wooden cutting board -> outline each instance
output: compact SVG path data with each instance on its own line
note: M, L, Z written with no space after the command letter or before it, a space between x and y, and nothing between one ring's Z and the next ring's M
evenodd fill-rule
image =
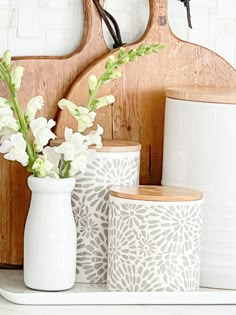
M180 87L193 86L236 88L236 72L231 65L213 51L195 44L189 43L179 39L171 32L168 22L167 13L167 0L150 0L150 19L144 36L134 45L126 46L130 49L142 43L163 43L167 47L159 53L140 58L138 62L125 65L122 78L108 83L101 90L100 95L113 94L116 98L114 105L103 109L97 117L97 121L105 128L104 139L117 139L134 141L142 143L141 178L141 184L160 184L162 169L163 135L165 95L167 87L176 86ZM99 76L103 73L105 63L110 53L98 60L91 66L79 75L66 97L77 104L86 104L88 98L87 77L93 73ZM63 136L63 126L69 126L75 128L75 122L67 111L62 111L58 117L57 132L59 136Z
M55 118L57 111L57 103L67 92L80 72L96 58L108 51L102 35L101 21L92 0L83 0L84 8L84 36L81 46L74 52L68 56L60 57L22 57L14 58L14 63L25 67L25 72L19 97L21 103L24 107L30 98L37 95L43 95L46 105L42 111L45 117L50 118ZM23 236L23 230L29 204L30 194L26 181L29 174L17 163L7 161L0 155L0 265L13 264L17 265L22 263L22 258L23 248L22 244ZM1 84L1 96L4 96L5 89Z

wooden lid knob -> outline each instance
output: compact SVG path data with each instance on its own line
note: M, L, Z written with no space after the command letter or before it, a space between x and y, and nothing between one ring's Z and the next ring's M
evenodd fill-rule
M115 186L111 188L111 195L115 197L127 199L137 200L154 201L168 202L183 201L190 201L199 200L203 197L201 192L192 189L172 187L166 186L130 186L132 187L126 186Z
M103 145L101 148L97 148L94 146L89 147L92 149L94 149L98 152L129 152L140 151L141 149L141 144L137 142L126 141L120 140L103 140ZM52 146L57 146L61 144L64 140L62 138L58 138L58 139L51 141L50 144Z
M171 87L166 89L166 97L181 100L196 101L203 102L231 104L236 104L236 89L234 88L217 88L197 87Z

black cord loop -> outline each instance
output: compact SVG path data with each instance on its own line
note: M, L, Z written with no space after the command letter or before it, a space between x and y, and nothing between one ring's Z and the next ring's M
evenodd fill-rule
M188 25L190 29L191 28L192 29L191 17L190 10L190 0L178 0L181 1L183 3L186 8L187 14Z
M94 4L95 4L97 9L108 29L108 30L112 37L114 42L113 47L113 48L117 48L123 46L124 44L122 41L121 35L120 31L119 26L115 18L107 11L102 7L99 1L100 0L93 0ZM109 19L113 25L113 26L110 24Z

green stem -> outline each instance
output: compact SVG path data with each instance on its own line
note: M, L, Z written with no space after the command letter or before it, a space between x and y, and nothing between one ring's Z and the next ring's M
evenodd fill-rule
M93 90L91 95L89 99L88 105L88 109L91 110L93 109L92 106L95 100L96 96L97 93L99 89L103 82L103 79L104 75L100 77L94 90Z
M13 109L16 114L17 115L20 126L20 131L23 135L24 138L26 142L26 151L29 157L29 163L28 168L31 172L32 170L32 166L34 162L36 157L35 156L34 150L32 148L28 135L28 129L27 124L21 111L17 97L17 96L13 87L10 76L5 70L4 66L0 63L0 72L3 77L3 78L6 83L10 96L11 102L13 106Z
M118 58L116 62L115 62L107 69L105 71L101 77L98 80L97 84L95 88L90 96L88 104L88 108L89 110L93 110L93 104L95 100L97 93L100 87L105 81L104 79L107 77L108 73L113 71L116 68L118 68L120 59Z
M88 106L87 106L89 110L93 110L93 104L95 100L96 96L97 93L102 84L105 82L104 79L105 78L106 78L108 73L112 71L113 69L117 68L117 66L119 63L119 59L117 59L117 61L113 63L113 65L107 69L105 71L102 76L98 79L97 84L94 90L93 90L91 95L89 99Z
M60 173L60 177L62 178L66 178L70 177L70 173L71 167L70 161L64 161L64 167Z
M155 53L159 52L160 49L165 47L163 45L157 44L152 44L148 46L142 44L138 48L134 49L132 49L127 52L123 47L123 51L122 48L121 48L117 58L116 61L108 61L105 68L106 68L105 71L102 76L98 79L97 84L93 90L91 90L91 93L89 99L87 108L91 111L92 110L96 109L96 106L94 106L96 95L99 89L102 84L109 81L109 77L112 81L112 78L113 70L117 69L125 64L130 61L135 61L141 56L147 55L154 52Z

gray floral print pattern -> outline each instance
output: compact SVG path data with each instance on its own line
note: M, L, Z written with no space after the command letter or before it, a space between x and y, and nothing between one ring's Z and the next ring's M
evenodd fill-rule
M202 225L202 200L186 202L156 202L127 200L110 196L111 201L109 217L108 246L108 289L116 291L192 291L199 289L200 273L200 248Z
M107 258L108 236L109 191L113 185L139 185L140 152L130 152L102 153L98 152L96 160L92 161L88 166L85 174L80 173L76 174L76 184L72 196L72 206L77 229L77 261L76 265L77 273L77 281L87 283L106 283L107 277Z

